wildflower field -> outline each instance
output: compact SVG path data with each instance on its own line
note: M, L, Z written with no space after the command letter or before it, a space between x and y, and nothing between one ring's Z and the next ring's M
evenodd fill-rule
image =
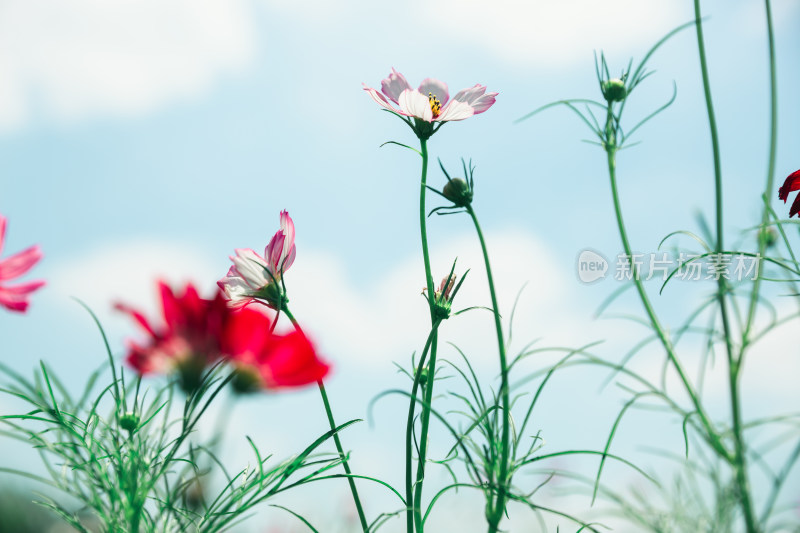
M619 532L800 533L800 247L800 4L796 0L545 2L411 1L403 5L307 0L142 0L103 4L86 0L10 1L0 8L0 418L0 532L233 532L294 533Z

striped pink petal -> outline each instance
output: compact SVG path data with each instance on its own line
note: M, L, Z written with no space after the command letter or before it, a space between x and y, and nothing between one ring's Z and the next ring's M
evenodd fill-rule
M388 77L381 82L381 89L384 95L397 104L399 99L400 94L404 91L411 88L404 76L393 68L392 71Z

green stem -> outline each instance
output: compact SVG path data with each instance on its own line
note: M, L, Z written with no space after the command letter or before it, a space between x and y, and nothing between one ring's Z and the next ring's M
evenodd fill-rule
M428 367L428 379L426 383L424 397L425 403L422 408L421 417L420 441L414 499L414 524L407 518L407 532L412 533L415 524L417 533L423 533L423 526L421 514L421 502L427 450L427 442L433 393L438 337L435 330L430 345L430 357ZM427 223L426 208L428 153L426 139L420 138L420 152L422 159L422 168L421 172L419 212L421 241L426 278L427 296L431 321L432 325L436 323L433 300L434 290L433 278L431 271L427 232Z
M508 379L508 369L505 344L502 325L490 261L485 239L476 215L471 205L466 208L474 224L480 242L483 255L494 315L501 371L501 395L503 418L501 448L500 469L496 499L488 517L489 523L489 531L493 533L498 531L500 522L504 514L510 445L510 405Z
M734 460L734 467L739 493L739 501L741 505L748 533L754 533L758 530L756 518L751 502L747 463L746 450L742 428L741 403L739 392L741 357L737 358L732 347L732 337L727 310L726 294L728 293L727 282L721 275L718 280L718 295L729 366L729 382L733 436L735 453ZM715 178L716 229L717 235L715 251L718 255L724 250L724 244L721 163L719 141L712 99L706 54L705 49L699 0L694 0L695 22L703 85L711 136Z
M631 260L631 267L633 282L649 320L666 352L668 358L677 373L706 432L706 440L717 453L726 460L730 462L730 454L722 444L718 434L714 429L694 389L676 355L672 344L658 318L641 281L637 264ZM626 257L632 258L632 252L621 210L616 179L616 146L606 146L608 169L617 224Z
M773 196L775 163L776 159L777 137L777 90L775 45L771 6L770 0L765 0L767 22L770 74L770 137L767 176L764 196L767 202L763 209L761 224L758 236L759 263L766 250L766 241L761 234L766 228L770 218L770 203ZM740 356L742 360L746 348L751 341L750 336L756 312L760 287L761 277L759 274L754 281L749 307L748 316L744 333ZM758 264L759 272L762 264Z
M777 84L775 44L771 5L771 0L765 0L770 72L770 137L767 176L764 197L767 203L763 208L761 225L759 230L758 239L759 274L754 281L745 329L742 338L742 345L739 357L740 362L744 360L745 351L749 345L752 326L754 322L759 294L761 281L760 270L761 266L760 261L766 250L766 240L761 233L765 230L770 218L770 206L774 185L774 177L777 143ZM763 524L767 523L777 496L780 485L776 485L775 489L770 496L762 518ZM794 451L794 458L800 453L800 444Z
M362 506L351 470L338 434L336 431L337 425L334 418L330 404L323 381L321 379L316 382L320 392L331 431L333 431L333 437L335 445L341 459L344 471L347 475L348 482L356 508L363 533L369 533L369 526ZM281 309L299 332L301 330L295 318L285 305Z
M420 139L422 163L420 190L419 213L421 241L426 278L427 296L431 317L431 323L435 323L433 298L434 292L434 284L431 269L427 233L426 199L427 191L427 175L428 159L427 140Z
M437 336L438 328L442 321L437 319L433 325L420 358L414 379L410 396L409 413L408 411L406 434L406 499L408 507L407 512L407 527L409 532L413 533L415 522L421 526L422 520L421 507L415 499L414 488L414 480L412 476L413 446L413 430L416 400L421 378L425 369L425 363L429 349ZM427 393L427 380L426 385L425 393Z

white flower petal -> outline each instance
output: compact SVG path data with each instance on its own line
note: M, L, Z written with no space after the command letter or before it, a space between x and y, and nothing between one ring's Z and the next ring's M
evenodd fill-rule
M234 276L232 277L225 277L218 282L218 285L227 299L235 303L243 299L249 299L252 295L252 291L245 281L239 277Z
M251 249L236 249L236 256L231 258L237 270L247 284L252 289L258 289L268 284L271 280L264 271L267 266L266 261Z
M412 116L428 122L433 121L433 114L428 97L415 90L407 89L401 94L398 101L403 114L408 116Z
M472 116L475 112L473 108L467 103L453 99L442 111L436 119L438 121L456 121L463 120Z

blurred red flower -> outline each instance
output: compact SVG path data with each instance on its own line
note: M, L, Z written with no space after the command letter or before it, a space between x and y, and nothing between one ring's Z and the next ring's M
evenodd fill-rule
M284 335L275 334L268 316L256 309L247 307L235 312L235 319L231 321L225 331L223 342L223 350L232 364L236 367L238 374L234 387L241 391L304 386L321 380L329 371L329 365L320 360L312 343L299 329Z
M163 282L159 282L164 325L155 329L142 313L124 304L115 304L117 309L128 314L136 321L149 337L145 344L129 341L127 363L141 374L178 372L180 386L187 392L194 390L200 385L204 370L222 359L232 364L238 373L233 384L240 391L302 386L316 382L327 374L329 366L320 360L312 344L300 330L284 335L274 334L270 317L254 309L246 308L238 310L229 307L224 296L218 291L213 300L202 299L193 285L187 284L182 294L177 294Z
M231 313L222 295L218 293L214 300L201 299L193 284L187 284L182 294L178 295L164 282L158 281L164 325L155 329L142 313L124 304L117 303L114 308L129 314L150 337L145 345L129 340L127 362L141 374L160 373L167 374L174 370L178 371L182 388L190 392L199 385L203 370L221 357L220 338Z

